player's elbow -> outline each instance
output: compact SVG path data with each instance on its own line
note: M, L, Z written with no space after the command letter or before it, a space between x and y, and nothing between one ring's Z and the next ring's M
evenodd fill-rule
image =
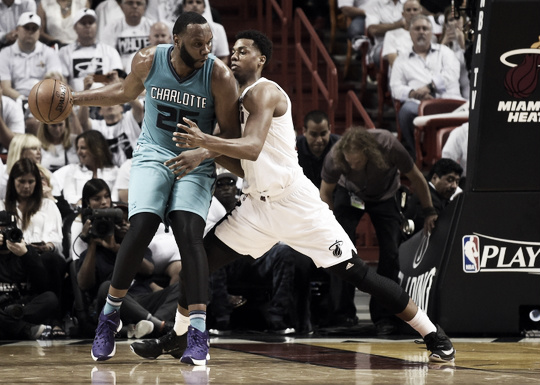
M258 158L262 149L262 147L258 145L254 144L253 144L249 146L248 146L244 159L251 161L256 161Z
M260 153L260 152L253 151L249 151L244 158L245 159L251 161L255 161L257 160Z

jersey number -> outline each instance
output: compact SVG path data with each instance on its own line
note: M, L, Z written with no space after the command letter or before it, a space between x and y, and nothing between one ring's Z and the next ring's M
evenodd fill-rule
M179 123L185 124L183 118L187 117L194 122L197 123L197 119L193 117L197 117L200 113L191 111L179 109L165 105L156 105L159 112L157 119L156 125L158 128L172 132L183 131L177 128L176 124Z

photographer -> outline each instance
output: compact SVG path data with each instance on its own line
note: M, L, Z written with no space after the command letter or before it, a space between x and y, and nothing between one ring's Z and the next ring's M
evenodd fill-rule
M85 184L83 190L81 216L72 224L72 237L76 237L73 256L77 264L77 279L79 288L89 296L93 308L100 309L104 305L118 250L128 228L127 211L119 210L123 213L119 219L113 210L108 184L100 179L92 179ZM140 338L151 333L158 336L167 331L171 324L164 321L173 321L176 308L176 284L163 289L159 288L151 281L154 266L151 260L151 254L148 249L147 256L143 260L135 281L124 303L126 309L122 313L122 320L127 326L127 337ZM82 229L79 235L75 234L77 226ZM108 227L107 222L111 225L112 232L105 231Z
M33 160L27 158L23 158L14 163L10 173L7 185L5 202L0 203L0 210L6 210L14 213L17 219L17 225L22 231L26 243L32 246L40 256L48 275L50 288L56 295L61 304L64 305L63 289L67 270L67 263L62 254L62 222L61 215L55 203L50 199L44 198L40 170ZM58 338L66 335L58 324L53 331ZM60 312L56 319L62 319Z
M57 296L52 292L47 290L48 285L47 272L39 255L33 247L27 246L22 236L21 230L16 227L16 218L14 214L6 211L0 211L0 339L36 339L45 337L51 333L51 326L46 326L56 314L59 304Z

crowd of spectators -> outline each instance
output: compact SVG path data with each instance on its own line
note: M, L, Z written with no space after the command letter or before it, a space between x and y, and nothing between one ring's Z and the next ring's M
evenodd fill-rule
M87 309L84 315L92 326L104 301L118 246L129 223L126 218L131 157L140 133L144 110L143 97L128 104L98 108L78 106L64 122L49 124L39 123L28 110L27 101L31 88L42 79L55 78L66 82L75 92L121 81L130 71L130 63L136 51L147 46L171 42L171 30L177 15L184 11L194 11L206 17L214 34L212 53L228 64L229 58L227 36L217 11L205 0L162 1L152 0L105 0L95 4L87 0L0 0L0 198L0 254L6 254L0 273L0 327L0 338L62 338L77 331L67 330L68 321L81 316L73 303L82 300ZM411 114L402 123L402 129L406 131L419 100L428 95L443 97L449 87L443 75L434 74L431 82L420 83L407 62L419 57L412 26L415 19L424 27L417 35L427 36L422 55L445 51L447 69L452 62L452 97L468 98L468 74L464 54L467 43L463 28L467 21L465 15L446 9L443 14L417 17L424 9L420 0L337 1L343 13L352 18L348 38L352 40L366 35L372 38L371 60L378 66L381 55L396 65L391 84L394 97L404 102L402 113ZM248 278L268 282L272 295L260 310L266 319L268 329L278 333L312 332L309 282L320 275L310 261L289 263L296 251L280 243L256 264L242 261L212 277L215 329L230 329L230 311L246 302L244 296L228 294L227 286ZM162 225L150 246L123 312L124 332L127 337L159 336L169 331L173 320L181 259L173 237ZM340 137L331 133L328 117L322 110L306 114L303 130L297 141L300 163L308 177L321 189L323 164L330 168L331 149ZM337 299L325 310L336 318L321 323L350 325L357 322L353 287L345 290L336 279L325 277L330 283L330 295ZM231 174L223 174L218 180L216 192L224 214L232 208L241 191L241 183ZM111 233L92 235L93 211L120 208ZM20 228L24 240L7 238L5 228ZM235 188L232 204L220 195L232 182ZM405 155L407 166L394 165L406 174L413 162ZM352 239L360 214L349 224ZM326 200L334 208L332 191L328 190ZM327 170L326 186L336 182ZM392 147L403 153L397 140L392 139ZM346 186L339 186L347 200L350 196ZM405 133L405 147L411 147L410 136ZM392 185L393 189L385 199L392 197L398 186ZM387 239L397 239L397 234L388 234ZM397 215L393 228L400 227ZM389 243L397 250L397 240Z

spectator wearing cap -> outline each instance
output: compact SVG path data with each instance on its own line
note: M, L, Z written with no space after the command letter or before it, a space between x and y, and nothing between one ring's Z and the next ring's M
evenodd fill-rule
M17 38L17 21L22 14L26 12L36 12L36 5L35 0L0 0L0 48L13 44Z
M77 37L72 27L74 18L78 13L79 10L90 7L90 0L40 0L37 10L37 14L42 18L40 41L50 45L57 44L63 46L75 41Z
M35 84L44 78L45 74L57 70L61 64L55 50L38 41L40 33L41 19L36 13L30 12L26 12L21 15L17 23L17 31L18 37L16 41L13 45L3 48L0 52L0 82L4 95L16 100L22 107L25 106L30 91ZM37 133L38 121L30 115L29 110L25 116L26 122L26 131Z
M96 38L97 34L97 19L95 11L87 8L82 8L73 18L73 24L72 28L75 32L77 36L76 41L60 49L59 54L62 65L62 74L65 76L73 90L81 92L84 88L84 79L90 75L92 78L93 87L98 87L104 85L93 78L94 74L103 74L110 78L114 77L114 72L123 71L123 65L119 54L117 50L109 45L97 42Z

